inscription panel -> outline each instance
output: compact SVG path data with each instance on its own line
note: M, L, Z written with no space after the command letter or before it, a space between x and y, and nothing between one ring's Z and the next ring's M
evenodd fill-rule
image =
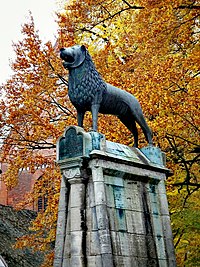
M65 137L62 137L59 142L59 160L66 159L66 158L79 157L83 155L83 139L82 135L77 135L76 130L73 128L71 128L66 132Z

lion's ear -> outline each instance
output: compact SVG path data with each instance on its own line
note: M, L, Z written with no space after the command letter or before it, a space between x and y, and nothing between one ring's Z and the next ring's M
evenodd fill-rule
M74 56L75 60L70 66L70 68L75 68L81 65L85 59L86 55L86 49L84 45L80 46L80 45L76 46L75 47L74 52L75 58Z
M83 44L81 47L82 52L85 52L86 50L86 48Z

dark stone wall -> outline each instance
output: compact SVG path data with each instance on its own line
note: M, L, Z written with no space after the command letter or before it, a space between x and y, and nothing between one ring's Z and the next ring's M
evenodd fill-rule
M31 222L37 215L34 211L26 210L15 211L12 207L8 206L0 205L0 254L4 259L9 267L38 267L41 265L43 258L41 253L34 253L28 248L22 250L13 248L13 246L16 242L16 238L21 237L19 236L30 234L28 229Z

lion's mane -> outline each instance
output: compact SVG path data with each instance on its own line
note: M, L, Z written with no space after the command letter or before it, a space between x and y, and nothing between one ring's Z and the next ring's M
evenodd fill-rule
M69 81L69 95L70 99L74 105L75 107L80 109L84 108L84 109L94 103L97 104L101 102L102 101L102 97L106 90L107 86L96 69L91 57L87 51L85 59L81 65L75 68L70 70L71 74L71 77Z

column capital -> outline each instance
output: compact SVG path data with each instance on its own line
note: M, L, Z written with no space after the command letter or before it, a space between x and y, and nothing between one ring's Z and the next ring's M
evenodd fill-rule
M76 167L76 168L67 169L63 170L63 175L65 179L69 181L70 180L76 178L80 179L81 177L81 173L80 168Z
M71 185L76 184L80 184L84 183L84 181L82 177L74 177L76 178L72 178L68 180L69 184Z

